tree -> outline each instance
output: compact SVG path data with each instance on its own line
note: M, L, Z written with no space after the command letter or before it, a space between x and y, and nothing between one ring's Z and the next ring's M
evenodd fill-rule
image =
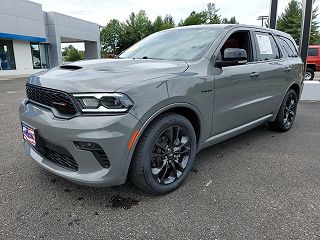
M140 10L136 16L135 19L135 30L138 34L139 41L140 40L144 38L152 33L152 25L150 20L147 16L145 11L144 10Z
M126 20L123 23L116 19L112 19L105 27L103 27L100 33L100 37L102 48L102 56L113 56L117 55L145 37L153 33L163 30L175 27L176 25L171 15L165 15L165 17L159 16L152 23L144 10L141 10L137 13L132 12ZM225 18L223 20L218 14L219 10L214 3L209 3L204 11L197 12L193 11L186 19L180 21L179 26L206 24L231 23L237 23L237 22L234 16L229 20Z
M163 20L161 16L158 16L155 20L152 25L153 25L153 33L156 32L163 30L169 29L175 27L175 24L173 19L171 15L166 15Z
M179 26L197 25L204 24L222 24L220 23L229 24L237 24L236 18L234 17L230 18L230 21L226 18L221 19L221 17L218 13L219 11L214 3L208 3L207 5L207 9L204 10L200 12L197 12L193 11L185 20L181 20L179 24Z
M73 45L70 45L64 48L62 54L64 58L64 61L68 62L72 62L85 59L84 58L84 52L82 51L77 50Z
M175 23L172 16L167 14L164 18L163 23L163 24L160 30L163 30L173 28L175 27Z
M162 30L162 27L164 23L162 17L160 16L158 16L153 23L153 32L157 32Z
M109 21L109 22L106 26L102 28L100 35L100 39L102 48L102 51L107 54L119 54L123 46L123 40L125 32L124 31L123 24L121 24L119 20L115 19L113 19Z
M126 20L124 24L124 34L123 38L124 44L122 48L121 49L122 51L144 38L152 33L153 26L152 25L144 10L140 10L137 15L133 12L130 14L129 19Z
M277 25L277 29L281 31L283 31L289 34L293 37L297 44L299 44L301 29L302 8L302 4L296 0L291 0L288 5L278 19ZM312 22L310 38L310 44L315 44L320 43L320 36L316 20L318 15L318 7L313 8L312 18Z
M207 13L204 11L198 13L194 11L184 20L181 20L180 24L179 22L179 26L180 26L199 25L204 24L207 22Z
M217 24L221 23L221 20L219 15L218 14L219 9L216 9L216 7L215 3L208 3L207 6L206 14L207 16L207 23L210 24Z
M227 18L223 18L221 23L224 24L238 24L238 22L237 22L235 17L231 17L229 21Z

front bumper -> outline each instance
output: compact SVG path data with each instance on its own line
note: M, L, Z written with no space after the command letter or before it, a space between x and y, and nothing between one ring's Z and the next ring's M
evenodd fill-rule
M44 168L60 176L83 185L98 186L109 186L122 184L125 182L130 160L129 159L130 151L128 148L128 144L134 132L141 127L139 121L129 113L124 115L112 116L79 116L68 120L56 118L49 109L46 109L25 101L20 105L20 120L38 131L39 136L52 144L62 147L70 153L78 165L78 171L73 171L65 168L47 159L26 142L24 142L25 152ZM74 143L75 141L84 142L91 142L99 144L106 154L110 162L110 168L103 168L92 152L78 149Z

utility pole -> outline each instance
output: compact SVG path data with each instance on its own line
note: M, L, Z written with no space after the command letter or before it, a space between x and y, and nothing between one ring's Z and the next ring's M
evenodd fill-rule
M271 0L270 9L269 18L269 22L268 27L272 29L276 29L277 15L278 0Z
M302 22L301 27L300 46L300 54L301 58L305 65L306 66L307 57L309 44L311 28L312 18L312 12L313 0L303 0Z

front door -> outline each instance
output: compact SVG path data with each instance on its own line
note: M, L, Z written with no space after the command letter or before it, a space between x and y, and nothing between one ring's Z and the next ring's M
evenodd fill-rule
M214 71L215 78L214 82L215 86L214 91L215 96L214 103L214 111L212 131L212 136L232 129L238 127L255 120L261 117L260 98L260 67L255 60L256 56L253 46L252 35L249 30L241 30L230 34L226 41L222 45L216 55L216 59L223 55L223 50L226 48L240 48L247 51L248 59L248 63L244 65L231 66L220 68L214 67Z

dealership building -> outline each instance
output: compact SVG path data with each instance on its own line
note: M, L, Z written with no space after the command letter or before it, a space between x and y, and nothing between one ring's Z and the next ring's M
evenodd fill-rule
M62 58L61 43L68 43L83 42L85 49L85 59L95 59L100 57L99 25L94 23L75 18L55 12L43 12L41 4L25 0L1 0L0 13L0 76L32 74L52 67L58 66L62 64Z

